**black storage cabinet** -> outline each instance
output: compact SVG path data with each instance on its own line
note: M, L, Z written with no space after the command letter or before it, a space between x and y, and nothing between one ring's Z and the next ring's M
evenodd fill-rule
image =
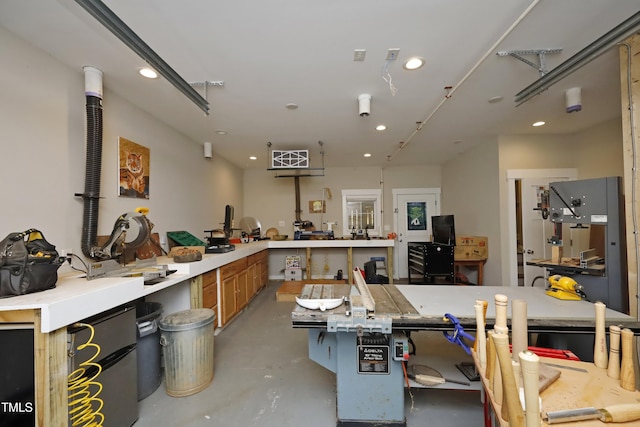
M434 284L436 278L441 278L443 283L454 284L454 246L439 244L431 242L408 242L408 271L410 284Z

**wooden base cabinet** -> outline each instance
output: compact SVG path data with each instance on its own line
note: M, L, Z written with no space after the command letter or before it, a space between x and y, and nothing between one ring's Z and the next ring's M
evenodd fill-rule
M246 304L247 300L247 258L235 261L220 268L221 308L221 319L220 326L223 326L237 314Z
M221 318L219 324L221 327L228 323L233 317L241 311L259 290L267 284L268 278L268 250L264 250L240 260L235 261L220 268L220 292L219 301L221 309ZM208 295L210 293L204 290L205 283L203 280L203 295ZM208 297L204 296L202 298L206 301Z
M268 250L264 250L248 257L248 279L250 283L251 291L251 296L255 295L262 287L266 286L268 279Z

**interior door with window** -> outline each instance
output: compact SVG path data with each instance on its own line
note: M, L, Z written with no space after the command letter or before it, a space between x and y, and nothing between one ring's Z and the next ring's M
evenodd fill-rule
M440 215L440 209L439 205L440 193L440 189L399 189L393 190L394 200L394 211L396 214L396 220L395 228L398 235L397 240L397 246L394 252L394 271L396 271L399 278L408 278L408 268L407 264L408 256L408 242L421 242L430 241L432 233L431 220L431 216Z

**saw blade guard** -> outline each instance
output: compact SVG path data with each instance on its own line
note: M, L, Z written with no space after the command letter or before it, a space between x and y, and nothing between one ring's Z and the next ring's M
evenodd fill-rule
M147 217L148 208L139 208L133 212L129 212L122 215L115 222L114 227L107 241L103 246L93 248L92 252L92 256L97 259L115 259L119 257L123 254L125 249L135 249L141 246L149 240L151 235L152 224Z

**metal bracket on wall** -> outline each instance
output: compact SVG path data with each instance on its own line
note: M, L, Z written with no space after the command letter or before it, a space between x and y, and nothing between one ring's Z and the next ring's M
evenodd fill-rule
M557 53L561 53L563 48L556 48L554 49L537 49L523 50L501 51L497 52L497 56L511 56L525 63L538 70L540 74L540 76L544 76L548 71L546 69L545 58L546 54ZM538 64L535 63L523 57L523 55L538 55Z

